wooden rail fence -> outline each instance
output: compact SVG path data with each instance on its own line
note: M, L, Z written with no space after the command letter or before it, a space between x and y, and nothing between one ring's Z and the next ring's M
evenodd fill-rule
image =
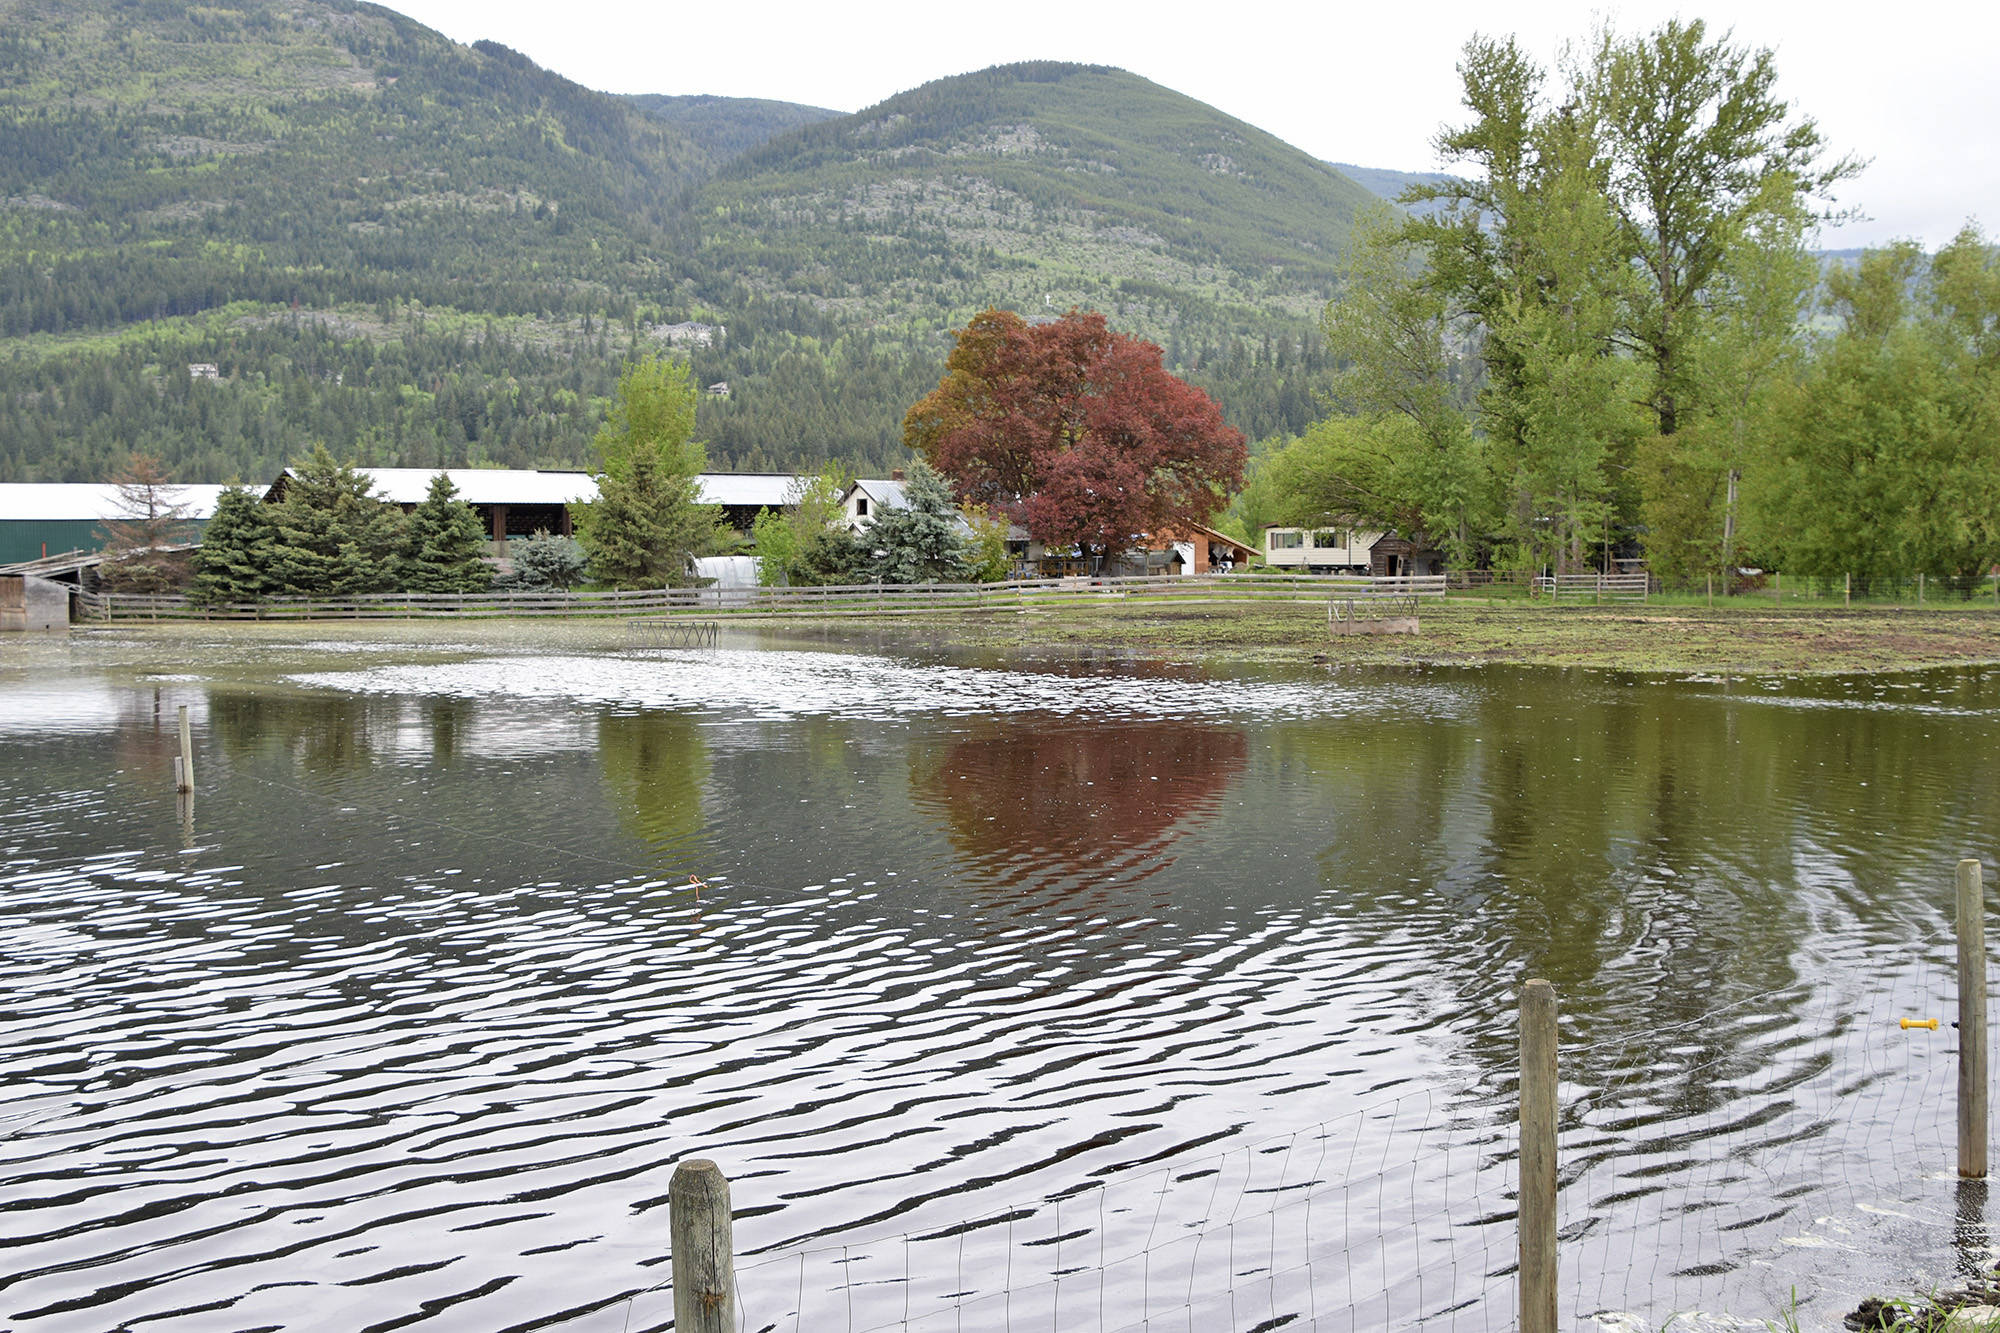
M620 592L508 591L479 594L384 593L343 597L292 597L202 606L180 596L84 592L78 603L85 618L108 620L296 620L567 616L701 615L726 617L861 611L876 615L919 614L933 610L1031 609L1110 600L1142 600L1157 604L1213 602L1312 602L1383 597L1444 597L1446 576L1367 577L1338 575L1261 578L1246 574L1025 580L986 584L877 584L792 588L688 588Z

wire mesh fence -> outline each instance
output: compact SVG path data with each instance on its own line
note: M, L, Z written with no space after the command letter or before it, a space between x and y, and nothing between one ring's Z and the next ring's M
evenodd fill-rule
M1003 1213L895 1233L839 1234L739 1255L737 1327L769 1333L898 1330L1220 1330L1513 1329L1519 1300L1516 1089L1469 1085L1396 1090L1311 1128L1186 1159L1108 1172ZM1782 1312L1803 1271L1826 1280L1830 1254L1881 1243L1874 1229L1966 1276L1992 1264L1982 1205L1969 1214L1954 1193L1957 1055L1953 942L1948 932L1889 942L1824 965L1823 979L1718 1003L1688 1022L1593 1040L1567 1020L1560 1044L1558 1248L1560 1326L1639 1330L1733 1309L1757 1323ZM612 1309L615 1329L673 1328L669 1281Z
M736 1265L740 1327L783 1333L798 1330L1062 1329L1107 1333L1130 1329L1257 1329L1294 1325L1330 1330L1362 1330L1446 1321L1458 1328L1510 1328L1513 1236L1508 1198L1510 1126L1472 1103L1418 1090L1384 1099L1307 1130L1217 1154L1085 1182L1032 1206L918 1232L901 1232L741 1256ZM666 1286L632 1299L616 1327L670 1328L673 1296Z

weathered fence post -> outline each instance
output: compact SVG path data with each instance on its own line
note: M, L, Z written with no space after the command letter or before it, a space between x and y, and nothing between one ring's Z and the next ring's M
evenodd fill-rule
M1851 607L1851 572L1844 574L1844 582L1843 603L1844 607Z
M176 769L176 791L189 793L193 788L192 748L188 706L184 704L178 707L179 743L180 752Z
M1956 876L1957 920L1959 1065L1958 1076L1958 1152L1960 1177L1979 1179L1987 1176L1988 1110L1987 994L1983 910L1982 868L1978 860L1967 859L1959 861Z
M1519 1266L1521 1333L1557 1333L1557 1228L1556 1091L1557 1081L1556 996L1550 981L1536 979L1525 983L1520 997Z
M669 1187L671 1258L675 1329L680 1333L735 1333L736 1324L731 1203L727 1181L713 1160L691 1159L678 1163Z

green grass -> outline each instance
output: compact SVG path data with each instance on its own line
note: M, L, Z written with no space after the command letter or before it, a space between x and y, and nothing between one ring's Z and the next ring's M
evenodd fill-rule
M1418 636L1331 636L1323 604L1205 604L1166 607L1133 601L985 613L941 613L916 625L886 620L856 623L856 633L905 634L969 645L1064 651L1093 644L1145 650L1172 657L1319 661L1331 666L1482 665L1557 666L1658 673L1819 675L2000 662L2000 617L1989 608L1833 610L1753 607L1561 606L1457 596L1447 602L1423 604Z

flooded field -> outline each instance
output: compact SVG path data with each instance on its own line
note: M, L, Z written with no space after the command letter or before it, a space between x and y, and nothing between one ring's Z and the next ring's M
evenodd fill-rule
M1564 1325L1757 1327L1798 1295L1805 1327L1833 1327L1861 1293L1946 1282L1992 1258L1983 1190L1954 1180L1951 871L2000 829L2000 671L1792 682L1518 670L1201 669L1103 653L1038 659L805 646L726 632L713 651L639 647L615 629L426 627L96 633L0 650L0 1064L0 1326L18 1330L668 1328L666 1191L676 1160L713 1157L733 1180L745 1328L1507 1328L1513 1319L1511 1169L1517 986L1548 976L1563 1003ZM198 790L184 811L169 777L180 705L194 720Z

